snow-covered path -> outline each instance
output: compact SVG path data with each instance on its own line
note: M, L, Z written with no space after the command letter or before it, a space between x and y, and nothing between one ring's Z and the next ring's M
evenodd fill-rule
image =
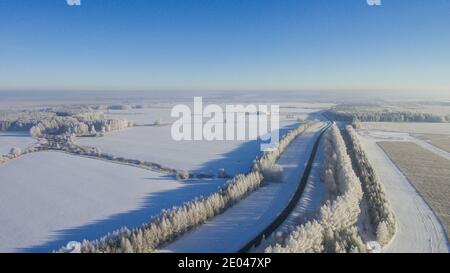
M312 217L314 217L317 211L320 207L322 203L325 191L325 186L324 182L320 179L320 171L323 159L323 137L320 142L317 154L314 160L313 166L303 193L302 196L292 212L279 228L278 227L277 231L288 231L289 228L298 226L299 224L307 221Z
M376 141L409 141L413 142L422 147L438 155L450 160L450 153L434 145L429 141L422 139L420 135L403 132L382 131L378 130L359 130L360 134L370 138L376 139Z
M427 141L421 139L415 138L416 141L415 142L420 146L438 155L448 159L450 160L450 153L438 147Z
M237 204L230 208L222 214L215 217L198 228L186 234L182 237L160 250L162 252L236 252L257 235L275 219L279 213L285 208L298 185L302 174L310 155L315 141L327 123L321 122L309 129L290 144L277 162L284 168L284 182L280 183L271 183L262 187Z
M384 252L448 252L448 244L444 230L434 213L403 174L387 156L377 144L376 139L368 135L364 134L359 136L370 161L380 177L380 179L384 186L388 199L396 217L397 225L397 232L391 243L384 249Z

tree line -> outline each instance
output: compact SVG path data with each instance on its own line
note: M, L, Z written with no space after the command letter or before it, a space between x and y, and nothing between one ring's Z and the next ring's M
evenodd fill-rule
M330 110L325 112L326 116L333 120L340 121L344 121L351 122L355 121L370 122L434 122L438 123L445 122L450 122L450 116L441 116L428 113L411 112L401 111L375 111L345 110Z
M289 233L265 248L265 252L272 253L284 253L289 252L302 253L325 252L333 253L348 252L366 252L366 247L360 235L357 227L357 223L360 212L360 205L363 194L360 181L353 170L350 158L347 153L344 141L337 127L333 124L327 131L324 136L324 159L322 167L322 178L326 185L326 190L327 200L320 208L317 216L313 219L296 227L292 227Z
M368 159L366 154L362 147L356 132L352 126L347 126L345 132L345 133L349 140L348 148L353 160L354 169L360 180L364 194L369 210L369 214L370 220L376 232L377 241L382 245L386 245L391 240L395 233L396 229L396 224L394 215L390 208L384 189L376 173Z
M117 231L110 233L99 239L91 241L85 240L79 245L71 244L72 248L63 247L57 251L62 252L68 252L79 251L85 253L95 253L152 252L162 245L169 242L195 227L199 226L207 220L217 215L222 213L228 208L245 197L260 186L264 178L262 171L274 164L279 157L291 142L311 126L315 122L307 122L288 132L280 139L278 147L274 150L265 152L257 159L253 163L252 169L249 173L237 175L216 192L204 197L200 197L168 210L164 210L158 215L152 218L150 222L131 230L125 227Z

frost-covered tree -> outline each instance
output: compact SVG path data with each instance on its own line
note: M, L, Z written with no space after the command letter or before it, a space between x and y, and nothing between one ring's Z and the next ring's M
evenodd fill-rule
M447 122L446 116L441 116L428 113L415 112L401 111L395 111L385 110L379 111L373 110L371 111L359 109L347 109L337 109L326 111L325 115L334 120L341 121L353 122L354 120L358 120L364 122L439 122Z
M321 224L315 220L314 220L300 226L294 231L292 233L286 243L286 246L281 246L283 245L277 243L273 246L268 246L265 251L268 253L283 253L287 252L294 253L318 253L323 252L324 248L322 242L323 242L324 232L323 228Z
M189 179L189 172L185 170L177 170L175 176L176 174L176 179L179 180L184 180Z
M279 147L274 151L264 153L261 157L255 160L253 168L249 173L237 175L216 192L204 197L194 199L178 207L163 211L149 222L131 231L125 228L111 233L97 240L91 241L84 240L81 246L81 252L89 252L93 253L106 252L126 252L131 250L134 252L151 252L161 245L170 241L182 234L203 223L209 219L221 213L231 206L247 196L251 192L258 188L262 184L263 177L260 171L260 166L268 166L275 163L279 156L289 144L294 139L308 128L313 123L306 123L291 131L281 139Z
M394 235L396 230L396 224L394 215L390 207L383 187L362 146L356 132L352 126L346 126L345 135L348 139L349 145L349 151L354 159L354 169L360 180L368 207L370 220L376 233L377 241L382 245L387 244Z
M22 154L22 150L21 149L17 147L13 147L12 149L11 147L9 154L13 156L13 157L17 157L21 155Z
M362 197L362 191L359 179L354 172L352 166L351 161L346 151L346 146L338 128L333 124L327 131L324 136L324 158L322 168L322 176L327 186L328 200L320 209L317 217L302 225L292 228L293 232L288 235L283 244L275 243L274 246L269 246L264 250L268 252L365 252L366 248L360 236L356 225L360 211L360 204Z

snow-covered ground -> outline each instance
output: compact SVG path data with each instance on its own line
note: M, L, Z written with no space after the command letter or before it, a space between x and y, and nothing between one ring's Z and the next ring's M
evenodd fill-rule
M109 110L105 113L108 117L115 118L126 119L134 122L137 124L151 124L157 121L162 123L166 123L173 122L175 119L170 116L171 108L168 104L155 107L138 109L120 110Z
M291 227L295 227L305 222L314 217L318 210L322 204L325 193L325 185L321 178L320 172L323 159L323 138L322 138L319 145L317 152L306 186L302 195L299 201L296 206L292 212L279 228L274 233L281 231L286 233Z
M247 172L251 166L252 161L260 154L260 142L256 140L210 141L176 141L172 139L171 132L171 124L163 126L146 126L129 128L121 131L111 132L105 136L100 138L79 138L78 144L86 146L97 147L103 152L132 159L136 159L153 162L172 168L188 170L194 172L200 172L216 174L218 169L224 168L227 173L231 175ZM128 110L129 116L123 113L127 110L113 111L116 113L123 112L116 117L127 118L141 124L149 124L153 123L156 117L163 123L171 122L169 109L163 108L157 110L153 109L135 110ZM283 128L280 133L285 132L297 124L297 120L289 119L282 119L279 126Z
M424 134L450 134L450 123L438 123L416 122L417 123L411 122L361 122L361 129L371 130L375 130L393 132L413 133Z
M0 132L0 155L4 155L9 153L11 148L13 147L17 147L23 149L37 142L30 136L29 132Z
M259 155L260 149L258 141L176 141L171 138L171 126L163 126L161 127L135 127L120 131L108 133L105 137L97 138L80 138L77 144L82 145L96 147L104 152L123 157L153 162L173 168L195 171L211 172L215 174L219 168L225 168L227 173L232 174L246 172L250 166L252 161Z
M373 132L362 130L360 133L360 139L370 161L380 177L380 181L383 183L390 205L394 212L397 223L397 232L391 243L383 250L386 252L448 252L448 244L444 230L439 221L431 209L403 174L387 156L382 149L378 146L376 142L385 140L394 141L414 140L408 134L402 133L394 133L377 131Z
M394 132L374 130L359 130L359 134L375 139L378 141L408 141L413 142L426 149L432 152L445 158L450 159L450 153L444 150L439 148L428 141L423 139L420 135L407 133L403 132Z
M0 166L0 252L21 251L42 252L55 250L72 240L95 239L124 226L135 227L145 222L165 208L170 208L201 195L206 195L217 190L225 180L209 180L180 182L166 176L139 168L55 152L38 152L24 156Z
M419 136L413 136L416 143L420 146L434 153L450 160L450 152L449 152L438 147L432 144L430 141L426 140L425 140Z
M286 206L294 193L310 155L314 143L320 132L327 124L322 122L309 129L295 140L291 144L285 151L277 162L284 168L284 181L280 183L270 183L263 186L235 205L227 210L222 214L215 217L198 228L186 234L159 251L164 252L236 252L252 239L271 223Z
M137 124L151 124L157 121L164 123L170 123L177 119L170 116L171 110L174 105L172 104L159 104L145 108L137 109L115 110L107 110L105 113L108 117L113 118L127 119L136 123ZM295 121L297 117L302 118L306 118L311 113L319 111L330 106L327 104L311 104L308 108L308 104L289 103L280 104L280 119L281 123L291 120ZM186 102L185 104L192 107L192 102ZM219 104L224 110L225 108L225 104ZM243 103L241 104L245 105L247 104Z

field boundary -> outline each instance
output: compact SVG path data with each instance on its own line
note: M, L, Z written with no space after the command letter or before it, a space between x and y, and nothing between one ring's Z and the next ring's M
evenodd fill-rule
M444 225L440 218L423 195L421 193L410 179L405 173L395 162L389 155L381 145L379 145L379 142L376 142L376 145L380 148L390 161L395 167L405 178L408 182L409 184L423 201L430 210L437 220L438 222L441 226L442 227L448 250L450 253L450 239L448 236ZM430 151L411 141L408 141L427 151L434 154L434 153ZM445 158L441 156L439 156L446 160L449 160ZM384 142L388 142L390 141L386 141Z

